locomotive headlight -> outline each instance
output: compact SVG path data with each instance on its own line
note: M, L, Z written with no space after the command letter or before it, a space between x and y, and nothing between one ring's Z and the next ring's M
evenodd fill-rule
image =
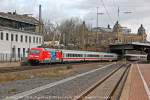
M34 56L35 58L39 58L39 56Z
M39 56L35 56L31 55L28 57L33 58L39 58Z

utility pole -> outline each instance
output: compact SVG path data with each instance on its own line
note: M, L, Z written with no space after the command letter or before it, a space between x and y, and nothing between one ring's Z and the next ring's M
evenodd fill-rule
M118 23L120 20L120 13L129 14L133 12L130 11L120 12L120 7L118 5L118 12L117 10L118 16Z
M97 7L97 19L96 23L97 21L97 25L96 38L96 50L98 47L99 40L98 37L98 33L99 21L99 15L103 15L105 13L99 13L99 7Z
M118 23L119 21L120 13L120 9L118 5Z
M98 18L98 14L99 10L98 12L99 7L97 7L97 30L98 28L98 20L99 22Z
M99 15L103 15L105 13L100 12L102 13L99 13L99 7L97 7L97 22L96 20L97 24L97 29L99 26Z
M42 26L41 28L42 22L42 12L41 8L42 10L41 5L39 5L39 32L41 32Z
M82 28L83 28L82 32L82 36L83 46L82 44L84 50L85 48L85 37L86 39L85 34L85 21L83 21Z

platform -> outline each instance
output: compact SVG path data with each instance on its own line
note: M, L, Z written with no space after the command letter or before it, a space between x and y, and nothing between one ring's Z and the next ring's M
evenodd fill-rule
M122 93L121 96L120 100L150 100L150 64L133 64L131 67L128 77L126 82Z

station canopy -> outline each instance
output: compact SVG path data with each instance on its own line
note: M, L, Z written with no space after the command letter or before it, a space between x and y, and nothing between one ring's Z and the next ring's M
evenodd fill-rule
M134 50L148 52L146 51L150 50L150 43L146 43L136 42L131 42L133 43L122 44L124 43L114 44L109 46L110 52L117 53L122 54L120 55L124 54L126 50Z

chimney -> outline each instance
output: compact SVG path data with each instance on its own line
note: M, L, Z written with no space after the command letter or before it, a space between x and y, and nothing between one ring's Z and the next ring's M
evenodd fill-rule
M42 12L41 3L39 6L39 32L42 33L43 33L42 26Z
M42 20L42 12L41 3L39 6L39 21L41 24Z

